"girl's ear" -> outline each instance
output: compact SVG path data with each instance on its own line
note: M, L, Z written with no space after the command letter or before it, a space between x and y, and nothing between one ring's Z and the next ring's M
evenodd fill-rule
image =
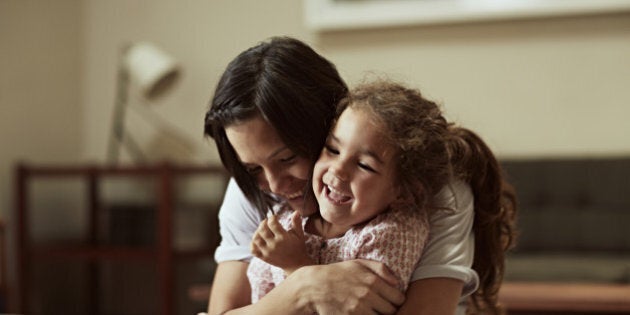
M399 203L404 201L407 197L408 193L404 186L405 185L398 185L396 188L396 192L397 196L394 202Z
M413 203L413 194L409 191L409 187L406 185L398 185L397 190L397 196L393 203L397 206L404 206Z

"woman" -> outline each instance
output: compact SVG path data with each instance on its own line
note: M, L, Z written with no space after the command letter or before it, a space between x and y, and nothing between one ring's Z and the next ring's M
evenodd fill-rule
M322 314L394 314L449 314L465 312L465 303L457 304L478 287L477 273L472 269L475 243L472 232L473 218L485 214L473 211L474 203L470 187L462 182L454 182L444 187L437 196L445 206L456 211L436 213L430 217L431 233L429 241L405 297L395 287L395 279L382 264L364 260L356 260L327 265L301 267L256 304L250 304L250 290L246 272L251 255L249 248L252 236L268 209L282 199L303 215L309 215L318 210L309 182L313 166L323 147L335 113L335 105L347 92L347 87L332 64L303 43L292 38L274 38L242 52L230 63L220 79L205 121L205 134L214 138L223 163L236 182L230 182L219 217L221 226L222 242L215 254L218 264L210 297L209 314L307 314L315 312ZM479 269L483 280L489 273L491 282L482 282L481 298L488 297L486 303L495 301L497 276L502 276L503 255L496 257L484 257L486 263Z

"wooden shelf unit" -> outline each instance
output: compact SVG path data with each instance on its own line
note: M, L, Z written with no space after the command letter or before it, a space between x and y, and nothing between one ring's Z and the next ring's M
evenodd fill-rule
M563 314L607 314L611 315L630 314L630 286L621 284L575 283L531 282L508 282L503 284L499 293L499 298L502 304L506 306L510 313L521 314L544 314L548 313Z
M29 282L31 274L31 263L32 259L45 260L82 260L90 263L90 281L96 281L98 270L95 263L108 260L153 262L157 264L158 288L159 295L157 301L158 314L167 315L174 314L174 261L180 257L187 258L205 256L210 257L214 248L194 248L183 250L175 250L173 242L173 226L175 206L175 179L187 176L212 176L220 179L225 190L229 176L221 166L191 166L162 163L148 166L100 166L94 165L72 166L38 166L23 164L18 164L15 170L15 204L17 228L17 264L18 279L17 288L18 296L16 308L17 313L29 314ZM99 227L99 215L103 210L100 189L102 179L112 177L126 177L130 178L153 177L156 182L154 195L156 199L155 242L154 246L144 246L98 245ZM29 220L30 209L29 198L29 187L32 180L41 178L77 178L85 180L87 187L87 239L84 244L74 244L34 245L31 239ZM90 304L96 304L97 298L96 285L90 286ZM98 306L91 305L92 314L98 314Z

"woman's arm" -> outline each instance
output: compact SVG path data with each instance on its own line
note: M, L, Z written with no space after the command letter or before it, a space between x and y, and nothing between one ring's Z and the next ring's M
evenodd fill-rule
M432 315L451 315L455 314L464 283L462 281L450 278L429 278L416 281L411 283L406 293L406 301L396 314L401 315L431 314Z
M241 261L228 261L219 263L215 272L209 300L208 313L212 315L219 314L227 310L249 305L251 297L250 285L247 278L246 273L249 264Z
M474 212L474 199L470 187L462 181L453 181L442 190L437 197L439 204L451 210L437 211L430 216L430 231L429 242L426 246L418 267L412 277L410 286L406 293L406 302L400 309L398 314L454 314L460 299L474 292L478 285L478 278L476 273L471 269L474 256L474 237L472 231Z
M249 314L311 314L316 312L323 315L330 314L393 314L397 308L404 300L404 295L390 284L397 280L383 264L374 261L360 260L353 260L328 265L308 266L298 269L268 294L255 304L243 305L249 303L249 284L245 275L247 267L245 262L241 277L238 265L222 263L217 271L212 291L208 315L224 314L228 315Z
M309 314L307 304L296 299L296 295L290 285L279 286L268 294L256 304L251 304L251 293L250 284L247 278L246 273L249 264L244 262L236 261L229 261L220 263L215 273L213 284L210 295L208 310L208 315L229 314L235 315L242 314Z
M215 255L218 265L214 278L209 304L209 315L215 315L230 310L227 314L301 314L311 314L315 310L322 314L369 314L377 311L383 314L393 314L396 306L404 302L404 295L394 288L396 281L384 265L376 262L358 260L322 266L309 266L298 269L256 304L250 304L251 292L246 273L248 266L248 259L252 257L249 248L251 238L260 222L264 219L247 200L233 180L229 184L219 216L222 241ZM362 313L356 310L369 310Z
M227 187L223 202L219 212L219 219L221 242L215 253L215 259L219 265L215 271L208 307L209 314L214 315L232 309L251 304L251 296L250 285L246 273L251 255L249 248L252 236L258 225L264 217L247 199L234 180L232 178Z
M299 269L294 272L273 291L282 288L295 294L294 300L307 304L309 312L316 312L323 315L328 314L393 314L397 308L404 300L404 296L395 286L398 280L385 265L379 262L359 259L331 264L307 266Z

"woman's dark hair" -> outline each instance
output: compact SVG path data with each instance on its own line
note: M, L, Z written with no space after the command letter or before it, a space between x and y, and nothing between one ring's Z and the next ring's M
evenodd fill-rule
M314 164L321 151L335 115L336 104L344 97L348 90L333 64L299 40L287 37L274 37L244 51L229 63L218 83L208 111L205 117L204 134L214 138L222 163L234 178L249 200L261 211L266 212L270 205L269 196L260 190L256 181L245 169L226 136L225 129L233 124L240 123L260 115L273 127L283 141L294 153L306 158ZM312 190L308 184L304 198L312 198Z
M463 180L471 186L474 198L474 217L475 251L473 267L480 277L480 287L471 297L472 307L468 309L473 313L483 313L498 314L502 312L498 305L497 297L504 273L506 251L513 246L516 234L515 230L516 196L512 188L504 179L500 165L491 150L481 138L470 130L460 127L448 122L437 104L423 97L419 91L389 81L379 80L374 82L362 84L351 91L339 104L338 115L347 107L367 111L384 130L389 140L398 150L396 165L398 178L404 190L419 208L431 211L444 208L434 196L453 179Z

